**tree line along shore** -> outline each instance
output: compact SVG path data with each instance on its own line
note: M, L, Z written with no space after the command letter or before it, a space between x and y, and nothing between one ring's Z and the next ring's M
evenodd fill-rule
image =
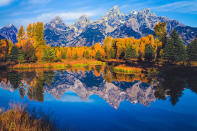
M17 38L18 42L14 44L10 41L5 39L0 40L0 61L1 65L7 65L12 68L28 68L51 67L62 66L62 68L68 66L73 66L77 63L81 63L81 66L89 65L93 62L95 64L104 64L101 61L105 62L114 61L118 62L121 61L125 62L126 61L131 63L136 61L139 65L143 63L161 64L165 63L179 65L181 64L189 66L196 66L197 56L197 37L187 46L184 45L183 41L174 29L169 36L167 33L166 22L157 23L154 28L154 35L150 34L146 36L139 39L135 39L134 37L126 38L115 38L109 37L105 38L102 44L98 43L90 47L83 46L69 47L52 47L49 45L47 45L44 39L44 24L40 22L29 24L26 31L22 25L18 31Z

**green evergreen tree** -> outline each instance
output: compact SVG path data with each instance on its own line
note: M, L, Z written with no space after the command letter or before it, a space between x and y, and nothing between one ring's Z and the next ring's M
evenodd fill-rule
M155 51L151 45L149 44L148 43L145 47L145 52L144 56L145 60L151 62L155 57Z
M17 46L13 46L11 50L10 57L10 61L15 62L17 62L18 58L18 47Z
M56 52L54 48L48 47L49 48L45 48L43 56L43 58L41 58L45 61L52 62L56 60L57 59L56 56Z
M197 61L197 35L196 37L189 45L187 49L188 55L188 60L191 61Z
M23 100L24 97L26 92L24 88L22 87L20 87L19 90L20 95Z
M74 56L74 59L78 59L77 51Z
M186 56L187 57L185 48L184 44L182 40L179 36L177 32L174 30L173 30L170 36L170 38L167 43L163 51L163 58L167 60L172 63L186 60Z
M99 50L96 52L95 58L98 60L101 60L102 59L102 55Z
M15 88L13 89L18 89L16 88L20 87L21 83L21 81L23 77L22 73L20 73L16 71L11 71L9 72L8 73L8 79L13 87Z
M22 50L20 49L18 49L18 55L17 53L18 57L18 63L20 63L20 64L24 62L24 55Z
M85 50L84 56L87 60L88 59L90 58L88 49L86 52Z
M115 51L112 47L109 51L109 59L112 58L116 58Z
M131 48L133 47L128 47L126 50L125 55L125 59L136 58L137 56L135 49Z
M66 59L66 52L64 51L62 51L61 56L62 59Z
M113 58L117 58L117 53L118 49L116 40L113 40L112 43L112 49L113 47L112 51L114 56L113 57Z

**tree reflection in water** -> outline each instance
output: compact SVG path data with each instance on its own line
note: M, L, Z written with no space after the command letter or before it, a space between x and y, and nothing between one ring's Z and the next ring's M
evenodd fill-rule
M123 98L135 103L134 100L134 96L131 95L134 91L135 93L133 85L135 85L137 81L140 82L139 87L144 90L143 84L153 85L154 95L155 98L165 100L169 95L172 105L175 105L179 100L179 99L183 94L184 89L188 88L197 93L197 79L195 76L197 73L197 69L185 68L177 68L159 69L161 70L155 69L145 69L143 72L134 74L125 74L117 73L113 72L113 65L109 66L94 66L90 68L86 69L78 69L76 68L67 70L67 72L71 72L72 77L78 77L82 82L86 83L87 91L90 91L89 87L95 85L99 90L106 91L99 87L102 83L106 82L110 84L111 82L114 86L121 87L119 97L123 97L119 101L123 101ZM23 70L15 71L8 71L6 72L2 72L0 76L1 86L6 89L13 90L18 89L22 100L26 94L30 100L44 102L44 93L46 90L49 91L52 87L51 83L59 81L55 78L58 74L62 74L63 78L65 71L36 70L32 70L22 71ZM88 83L91 78L94 84ZM123 92L126 93L127 97L122 95ZM155 100L152 98L147 98L147 99ZM92 76L90 72L94 72ZM69 85L69 77L67 81ZM89 93L96 93L94 91ZM115 103L116 107L119 105ZM148 94L142 94L146 96ZM142 99L141 96L137 96ZM146 101L141 103L147 103ZM47 89L44 89L45 86ZM99 93L100 95L103 93Z

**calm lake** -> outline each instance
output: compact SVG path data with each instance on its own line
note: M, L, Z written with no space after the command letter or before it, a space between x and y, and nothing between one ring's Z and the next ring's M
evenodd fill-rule
M63 129L82 131L159 131L197 131L197 75L196 71L191 71L173 70L165 72L160 72L161 75L156 75L148 71L144 73L131 75L125 74L114 73L110 67L95 66L94 68L80 69L75 69L59 70L55 71L38 69L36 70L15 70L1 71L0 78L0 108L4 111L9 108L12 103L20 103L24 105L30 113L36 114L39 117L47 117L60 128Z

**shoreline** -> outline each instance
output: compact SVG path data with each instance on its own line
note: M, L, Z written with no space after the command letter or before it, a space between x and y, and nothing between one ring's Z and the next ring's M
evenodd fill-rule
M66 69L70 67L86 67L98 65L105 65L105 62L103 62L95 60L64 60L66 61L58 62L54 62L50 63L48 62L44 62L28 63L19 64L8 66L8 69L32 69L43 68L58 69Z

